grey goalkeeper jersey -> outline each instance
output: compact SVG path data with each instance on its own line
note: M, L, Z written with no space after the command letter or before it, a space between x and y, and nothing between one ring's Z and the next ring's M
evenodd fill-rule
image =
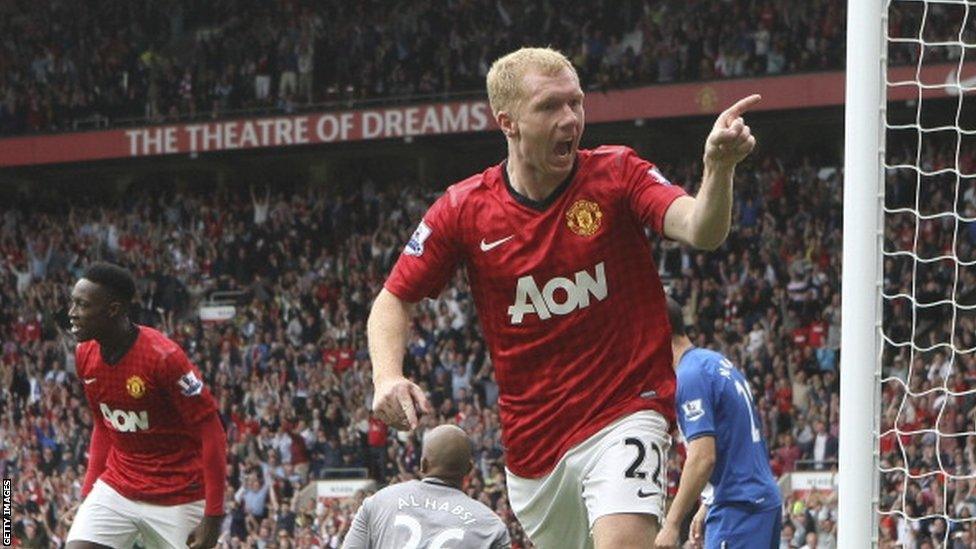
M497 516L485 505L468 497L465 493L434 478L427 478L421 481L414 480L392 485L365 499L354 519L343 544L343 549L508 549L511 544L507 528Z

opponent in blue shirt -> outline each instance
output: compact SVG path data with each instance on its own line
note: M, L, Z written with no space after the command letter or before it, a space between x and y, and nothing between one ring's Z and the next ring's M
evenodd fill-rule
M680 480L679 488L656 541L657 547L678 547L680 526L708 482L714 490L709 500L704 502L692 523L691 536L693 541L700 542L702 522L704 518L704 545L706 549L778 548L780 541L782 499L769 465L767 448L762 436L760 422L747 381L730 361L718 353L694 347L686 335L680 306L669 297L669 318L672 328L672 348L677 376L676 406L679 425L686 441L687 456Z

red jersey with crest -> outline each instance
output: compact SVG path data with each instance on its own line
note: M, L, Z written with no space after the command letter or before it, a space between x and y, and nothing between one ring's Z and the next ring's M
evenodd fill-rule
M640 410L654 409L672 421L675 383L664 294L644 227L662 233L664 214L675 199L686 194L680 187L671 185L656 168L627 147L611 146L579 151L572 174L543 202L530 200L512 190L503 163L450 187L428 210L385 284L386 289L408 303L436 297L460 264L466 268L484 334L494 364L508 468L517 476L537 478L549 472L564 453L618 418Z
M103 362L99 342L92 340L78 344L76 351L77 371L96 421L102 421L111 443L105 470L99 478L129 499L167 505L175 505L204 499L203 469L198 424L217 410L214 399L202 381L200 372L189 360L179 346L157 330L138 325L139 333L131 349L114 365Z

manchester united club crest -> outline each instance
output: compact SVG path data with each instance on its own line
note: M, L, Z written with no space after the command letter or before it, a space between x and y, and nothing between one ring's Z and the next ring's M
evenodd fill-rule
M594 235L599 229L601 225L603 214L598 204L589 200L581 199L574 202L570 208L566 211L567 224L570 230L580 236L588 237Z
M132 376L127 379L126 384L126 388L130 396L136 399L143 397L146 391L146 386L144 380L138 376Z

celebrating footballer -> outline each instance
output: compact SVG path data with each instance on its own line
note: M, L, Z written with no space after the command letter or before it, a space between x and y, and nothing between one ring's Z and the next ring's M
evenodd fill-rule
M69 314L72 332L79 342L76 352L77 371L95 419L89 451L88 466L82 490L83 501L75 512L67 540L67 549L131 548L139 536L144 546L155 548L210 548L216 544L224 514L226 440L213 397L201 378L200 371L189 361L181 347L158 331L132 322L127 314L136 290L132 273L114 264L93 263L72 288Z
M675 380L665 298L644 229L695 248L714 249L726 239L730 225L734 167L753 150L756 141L741 116L761 99L756 94L740 100L719 116L705 143L703 181L696 197L671 184L656 166L622 145L579 149L585 125L584 97L576 70L563 54L547 48L524 48L497 59L487 75L488 98L495 120L508 142L506 160L451 186L427 211L374 302L367 327L375 388L373 410L382 420L402 429L417 427L419 415L431 410L425 392L402 374L402 361L413 304L426 297L435 298L460 265L465 267L497 377L510 504L535 546L595 548L651 547L665 512L665 465L674 413Z

